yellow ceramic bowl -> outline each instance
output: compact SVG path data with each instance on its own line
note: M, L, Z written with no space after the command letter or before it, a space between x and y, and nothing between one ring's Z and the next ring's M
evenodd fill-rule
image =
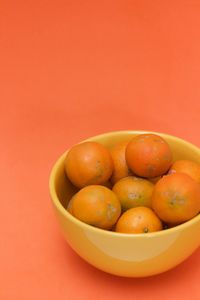
M71 247L84 259L89 263L97 268L109 273L121 276L134 277L143 277L161 273L174 267L186 259L200 244L200 215L199 215L187 222L173 228L153 233L143 234L123 234L99 229L86 224L80 221L67 212L66 208L69 200L76 190L70 183L65 174L64 167L64 161L67 151L57 161L52 170L50 177L50 192L53 203L59 224L65 238ZM200 149L193 145L179 138L164 134L154 132L164 138L169 144L174 154L174 160L179 159L190 159L200 163ZM144 131L118 131L99 135L91 138L88 140L100 142L108 148L117 143L123 140L129 139L133 136L139 134L144 133Z

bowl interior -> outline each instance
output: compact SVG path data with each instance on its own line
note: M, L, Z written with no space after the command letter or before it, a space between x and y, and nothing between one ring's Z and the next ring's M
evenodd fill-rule
M53 169L54 177L52 181L53 183L53 188L55 192L57 197L64 208L66 208L70 199L78 190L78 189L71 184L65 173L64 166L64 162L67 152L67 150L59 159ZM153 133L158 134L164 138L169 144L172 150L173 154L173 160L182 159L189 159L200 163L200 149L193 145L179 138L165 134L153 132ZM86 140L99 142L105 146L109 149L114 145L122 141L129 140L134 136L140 134L144 133L146 131L121 131L119 132L113 132L100 135L91 138Z

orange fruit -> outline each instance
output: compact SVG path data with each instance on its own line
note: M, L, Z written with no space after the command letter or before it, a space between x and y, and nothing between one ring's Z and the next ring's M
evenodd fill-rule
M124 211L131 208L139 206L144 206L151 207L151 199L154 187L154 185L146 179L140 178L133 176L129 176L124 178L123 178L116 183L113 187L113 191L118 197L120 201L123 212Z
M161 220L167 223L175 224L179 224L188 220L192 218L199 213L200 209L200 184L199 184L189 176L186 174L177 172L170 175L165 176L157 182L154 188L152 199L152 207Z
M110 177L112 173L113 169L113 164L111 156L108 150L102 145L98 143L94 142L84 142L76 145L70 149L66 156L65 163L65 167L66 173L69 179L73 184L79 188L89 185L94 184L104 184Z
M200 164L190 160L176 160L178 161L174 162L169 171L169 174L177 172L182 172L188 175L195 180L200 183Z
M73 214L72 208L72 204L74 197L72 197L69 202L67 206L67 211L72 214Z
M100 228L106 229L110 229L115 224L121 213L121 208L120 203L116 195L111 190L106 187L99 185L89 185L91 186L84 187L73 196L72 209L73 216L86 223Z
M161 176L156 176L158 177L149 178L148 180L154 184L156 184L161 178Z
M161 221L153 211L153 210L147 207L136 207L128 210L122 214L118 221L116 225L116 231L122 233L145 233L158 231L162 230L162 223Z
M150 178L155 177L162 175L166 173L170 167L172 163L172 154L171 150L169 146L165 140L159 136L154 134L140 134L142 135L135 136L128 144L126 148L126 160L129 167L133 173L139 176L144 177Z
M132 174L128 167L126 161L125 155L126 147L128 143L129 142L125 141L114 146L110 149L111 156L113 161L114 169L113 167L113 172L111 177L111 181L113 185L115 183L119 180Z

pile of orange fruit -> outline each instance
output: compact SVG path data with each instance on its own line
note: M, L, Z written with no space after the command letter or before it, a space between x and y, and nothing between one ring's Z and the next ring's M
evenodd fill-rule
M133 137L128 141L119 143L110 149L108 149L100 143L90 141L81 143L74 146L68 151L65 160L65 170L68 178L74 186L78 187L78 191L70 200L67 210L75 217L83 222L102 229L115 231L122 233L145 233L158 231L176 226L189 220L196 216L200 211L200 164L190 160L179 160L173 161L173 154L169 145L160 135L150 134L141 134Z

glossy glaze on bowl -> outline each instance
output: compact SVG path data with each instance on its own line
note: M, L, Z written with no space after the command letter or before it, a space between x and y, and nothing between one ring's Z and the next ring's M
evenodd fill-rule
M64 167L64 161L67 151L57 160L52 170L50 177L50 193L60 227L63 233L65 238L70 245L81 257L94 266L106 272L120 276L135 277L143 277L161 273L174 267L190 256L193 252L200 244L200 215L185 223L176 227L158 232L145 234L123 234L99 229L86 224L76 219L66 211L67 204L71 197L77 190L69 181L65 174ZM179 138L161 133L153 132L160 135L169 143L174 155L174 160L181 159L190 159L200 163L200 149L193 145ZM87 140L96 141L103 144L108 148L121 141L129 139L135 135L145 133L145 131L121 131L103 134Z

